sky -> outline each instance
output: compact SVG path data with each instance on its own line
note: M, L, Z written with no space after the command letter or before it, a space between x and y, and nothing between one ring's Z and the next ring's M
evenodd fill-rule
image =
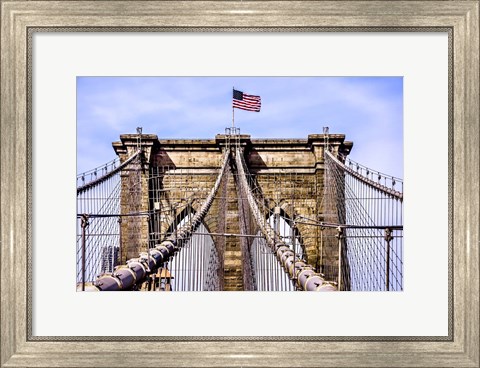
M310 134L321 134L324 127L328 127L331 134L346 134L346 140L355 142L349 158L367 167L403 179L403 77L77 77L77 173L81 173L102 165L116 157L112 144L121 134L136 133L136 127L142 127L145 134L156 134L160 138L189 138L212 139L217 134L222 134L232 123L232 88L254 95L261 95L262 105L260 113L235 109L235 126L241 129L241 134L249 134L253 138L306 138Z

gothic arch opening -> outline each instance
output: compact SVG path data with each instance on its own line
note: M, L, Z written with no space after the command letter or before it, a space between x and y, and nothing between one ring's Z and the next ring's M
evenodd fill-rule
M168 289L172 291L208 291L219 290L220 286L218 271L219 265L219 259L217 250L214 241L206 225L202 222L197 227L191 235L185 240L177 243L178 250L175 254L164 266L164 271L169 277L169 285ZM196 212L191 208L184 208L175 218L172 222L168 230L169 234L174 234L178 230L187 225Z
M289 277L285 269L279 262L276 256L272 250L267 244L260 231L252 242L250 249L252 264L252 271L255 281L255 290L260 291L290 291L296 289L296 285ZM302 238L297 228L293 227L293 222L283 209L274 209L268 213L266 218L268 223L275 231L275 235L279 241L290 247L296 258L303 259L306 257L304 246L302 242Z
M303 239L300 232L298 228L294 226L293 220L291 218L283 208L281 207L272 208L267 216L267 220L269 224L275 231L281 241L282 241L293 250L298 257L303 259L306 255ZM277 208L278 213L275 213L276 209Z

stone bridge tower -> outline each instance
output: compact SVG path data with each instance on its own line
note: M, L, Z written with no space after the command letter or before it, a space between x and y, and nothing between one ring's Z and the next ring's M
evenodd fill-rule
M155 134L126 134L120 136L120 141L112 144L122 163L140 147L144 150L142 160L134 169L135 173L122 173L121 213L125 214L154 212L149 216L122 216L121 235L121 263L154 245L167 233L172 232L179 223L199 208L213 186L225 151L232 136L219 134L213 139L159 139ZM325 209L322 201L324 188L324 160L325 134L313 134L304 139L253 139L248 135L235 136L237 143L241 145L249 171L254 176L265 201L263 210L266 217L278 212L290 225L293 219L302 217L321 222L324 218ZM219 255L223 261L221 273L222 290L239 290L248 289L244 278L239 238L234 236L224 236L220 234L236 234L240 232L238 214L239 210L234 171L230 166L204 222L213 239ZM335 279L338 262L338 246L334 239L323 237L318 226L297 223L292 230L304 245L307 262L331 279ZM341 134L328 134L328 142L333 152L348 155L354 143L345 141L345 136Z

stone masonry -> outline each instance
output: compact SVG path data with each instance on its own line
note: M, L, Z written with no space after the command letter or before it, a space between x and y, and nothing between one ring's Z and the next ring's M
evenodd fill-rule
M143 216L122 217L121 234L121 261L138 256L139 252L145 251L150 243L154 243L187 213L198 209L215 182L229 136L218 135L213 139L161 139L151 134L128 134L120 136L120 141L112 144L122 163L140 147L144 151L142 162L122 173L122 185L121 208L122 214L145 212L154 208L161 214L154 218ZM283 217L290 219L301 216L323 222L324 163L323 158L325 143L324 134L312 134L306 139L253 139L248 135L236 136L243 149L247 166L257 182L265 200L263 211L267 217L275 208L280 208ZM239 233L238 202L235 180L230 169L203 223L211 233ZM304 244L308 263L317 267L318 271L330 270L330 277L336 277L335 270L338 264L338 243L330 237L321 236L319 227L298 223L298 235ZM214 242L222 258L221 285L222 290L243 290L242 255L239 238L214 236ZM345 141L345 136L341 134L329 134L328 139L334 153L349 154L354 143Z

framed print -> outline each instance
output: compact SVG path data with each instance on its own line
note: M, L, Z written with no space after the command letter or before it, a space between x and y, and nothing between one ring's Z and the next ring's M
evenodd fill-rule
M2 1L1 120L1 366L459 366L479 366L478 276L479 212L479 1L244 2L203 1L195 2L22 2ZM348 154L351 146L338 131L328 131L338 117L347 120L350 105L380 114L379 122L355 145L367 144L372 156L403 157L405 181L405 250L393 222L380 228L382 245L388 247L376 282L362 281L362 274L343 270L355 268L355 259L346 253L340 225L333 244L324 254L308 242L314 232L302 229L315 207L307 199L290 212L288 199L273 196L285 190L275 179L284 176L292 157L306 163L323 144L328 152L336 139L342 140L334 152ZM96 170L90 183L82 173L89 170L88 155L100 157L102 141L121 161L104 168L106 177L118 175L122 188L143 188L154 196L145 200L148 218L142 208L119 213L115 206L111 211L111 228L96 234L90 231L109 214L78 209L74 193L76 164L81 166L77 194L105 179ZM186 243L195 231L201 236L255 238L260 251L251 266L255 281L239 275L244 292L134 293L125 290L237 290L235 268L229 269L214 240ZM244 188L237 192L239 211L251 215L237 230L218 226L225 218L206 219L218 190L227 198L234 188ZM296 290L341 289L333 293L255 292L251 290L284 290L282 278L261 276L263 258L273 247L287 272L293 272ZM157 261L175 253L211 260L212 268L199 269L200 281L192 277L186 256L176 264ZM384 82L395 86L395 109L386 110L376 104L371 91ZM394 140L375 145L375 134L393 117L402 124ZM339 180L345 190L349 175L359 177L360 164L336 161L332 153L332 166L344 168ZM156 181L141 180L146 151L156 164ZM87 234L108 239L98 255L89 255ZM288 118L275 94L297 108L281 134L281 121ZM299 183L310 178L298 162L286 183ZM263 224L260 206L271 200L265 228L245 233L246 227ZM141 255L141 245L131 248L142 228L149 233L144 240L154 245ZM322 238L325 226L342 224L339 217L318 220L317 239ZM247 170L253 166L264 195L253 191ZM326 114L333 94L314 89L319 86L342 97L331 115ZM282 166L270 182L261 173L280 160ZM294 136L308 119L317 119L303 138ZM260 134L263 124L278 134L249 136L248 130ZM375 171L373 182L380 191L386 178ZM323 111L306 114L310 97ZM319 261L319 254L338 260L329 268ZM212 165L204 152L225 152ZM188 168L194 163L205 166L194 179ZM228 99L228 118L215 100ZM234 84L225 95L213 93L226 83ZM142 194L130 190L121 206ZM175 226L164 227L165 215L176 219ZM98 115L109 129L95 130ZM249 147L248 165L241 157L242 147ZM89 288L96 291L115 290L119 293L84 293ZM388 177L393 188L398 188L398 178ZM394 92L382 84L383 97ZM361 124L362 116L357 111L353 123ZM188 103L178 105L177 91ZM129 172L140 177L132 186ZM96 192L89 206L105 193ZM271 158L287 146L290 152ZM202 192L204 203L191 197ZM390 189L389 198L401 195L396 190ZM230 185L222 173L233 174ZM197 97L213 95L209 103ZM210 107L204 116L197 107ZM120 130L115 123L129 120ZM317 203L328 215L328 205ZM122 246L107 247L111 240ZM171 108L173 117L162 114ZM211 273L221 268L218 278ZM188 227L195 221L202 227ZM96 256L95 265L86 262Z

